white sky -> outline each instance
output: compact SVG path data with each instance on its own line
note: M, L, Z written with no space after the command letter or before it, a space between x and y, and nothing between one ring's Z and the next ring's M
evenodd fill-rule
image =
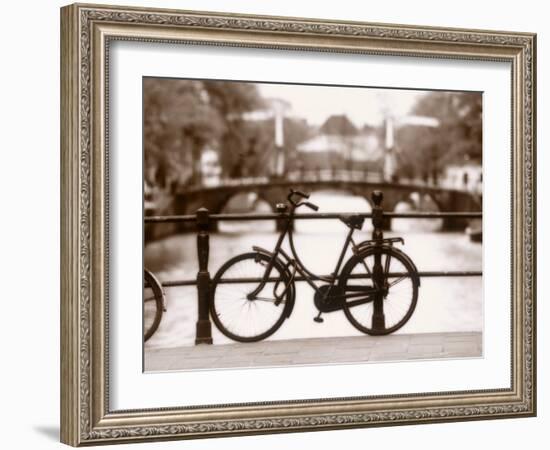
M356 126L360 127L367 123L371 125L379 125L382 121L385 107L391 115L398 117L409 113L416 100L427 91L354 87L341 87L300 85L268 84L257 83L262 96L266 98L279 98L287 101L293 106L287 114L306 119L311 125L321 125L329 116L345 114L353 121Z

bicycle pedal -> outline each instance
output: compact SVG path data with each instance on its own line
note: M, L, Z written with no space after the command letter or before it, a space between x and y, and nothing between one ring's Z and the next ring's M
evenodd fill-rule
M324 319L320 317L314 317L313 320L318 323L323 323L324 321Z

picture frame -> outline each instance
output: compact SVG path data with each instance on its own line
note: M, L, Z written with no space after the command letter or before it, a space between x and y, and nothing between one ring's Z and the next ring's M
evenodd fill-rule
M536 98L536 34L526 33L426 27L218 13L75 4L61 8L61 420L61 442L75 446L173 439L182 439L471 420L536 416ZM479 389L444 390L376 395L358 395L326 398L291 398L198 405L188 404L122 409L112 409L113 389L109 295L116 276L108 269L113 243L109 233L111 204L108 197L115 172L109 160L110 113L109 96L113 94L108 71L113 62L110 47L115 42L138 42L166 45L185 44L263 50L269 56L282 51L383 56L456 61L472 64L485 61L507 63L510 67L510 166L510 323L509 386Z

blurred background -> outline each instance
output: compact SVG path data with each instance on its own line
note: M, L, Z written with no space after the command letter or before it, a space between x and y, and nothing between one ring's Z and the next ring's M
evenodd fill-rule
M144 215L189 214L204 206L212 213L272 212L276 203L284 201L289 187L302 186L322 212L371 212L370 193L379 188L385 193L385 211L482 211L482 93L260 83L180 79L144 78ZM411 256L420 270L482 270L482 221L430 219L394 219L386 224L385 235L405 237L404 251ZM412 318L399 332L482 331L483 318L481 277L464 278L432 278L423 280L417 309ZM196 234L181 224L145 224L144 264L162 280L194 279L197 271ZM333 270L347 230L341 222L329 220L308 220L295 222L297 249L306 265L316 273L329 273ZM276 222L220 222L215 225L211 239L209 266L212 275L230 257L250 250L253 244L273 249L277 236ZM196 309L196 287L166 288L168 309L157 332L145 345L154 348L194 344ZM323 325L314 324L313 290L300 282L294 314L271 339L357 335L342 313L327 314ZM361 238L370 237L371 225L367 219ZM215 343L225 343L225 338L213 330Z

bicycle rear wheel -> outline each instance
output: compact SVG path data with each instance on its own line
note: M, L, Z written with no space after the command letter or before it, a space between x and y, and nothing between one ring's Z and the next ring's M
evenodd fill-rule
M144 273L144 283L143 306L143 326L144 342L151 338L158 328L162 318L164 303L162 286L155 276L145 268Z
M366 334L377 335L384 335L392 333L405 325L412 315L417 304L419 279L417 270L404 253L392 247L380 247L372 246L351 257L342 270L339 285L346 294L358 294L343 301L343 309L349 321L358 329ZM373 325L374 305L374 294L383 290L383 301L384 323L382 327ZM375 257L376 253L380 255L384 278L383 287L374 286L372 277ZM360 296L363 290L364 295Z
M240 342L254 342L267 338L277 331L288 315L293 289L287 287L291 282L283 266L279 261L275 261L267 282L254 299L246 297L259 286L260 281L271 258L265 254L251 252L237 256L227 261L218 271L212 281L211 313L214 323L223 334L233 340Z

